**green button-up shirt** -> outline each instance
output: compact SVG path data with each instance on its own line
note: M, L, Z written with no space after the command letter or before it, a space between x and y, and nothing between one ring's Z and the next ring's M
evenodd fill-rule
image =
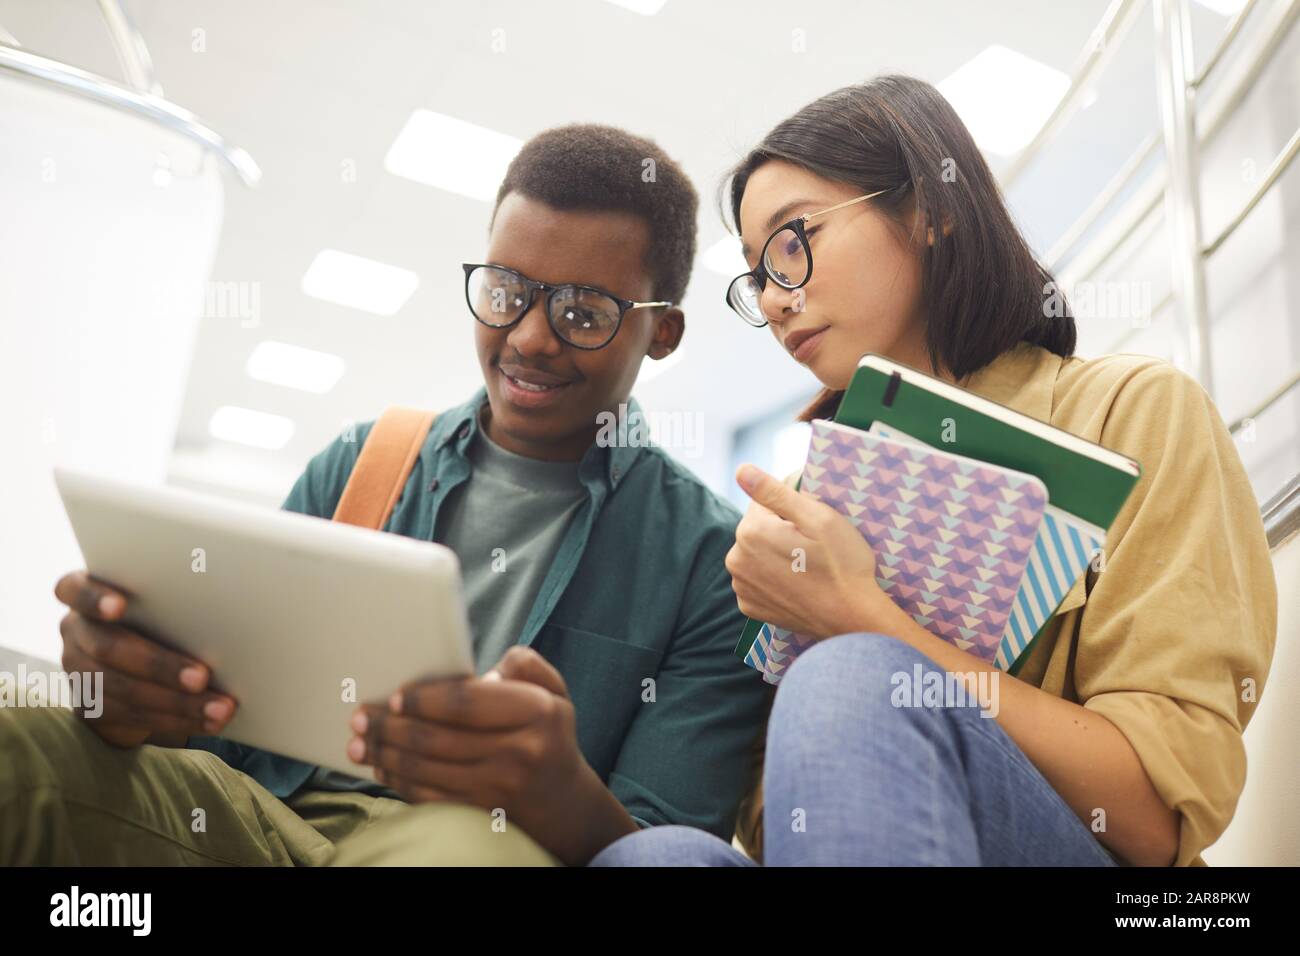
M595 443L580 462L579 477L588 495L570 524L517 642L533 647L562 673L575 708L578 744L587 761L640 826L678 824L701 828L729 840L771 691L731 655L743 623L724 563L740 514L658 447L621 442L607 448ZM472 470L465 452L478 426L476 413L487 395L482 388L472 400L437 417L385 530L419 539L438 541L440 506ZM373 421L338 439L312 459L283 504L284 509L331 518ZM283 798L301 786L315 769L311 765L213 737L193 737L189 745L213 751ZM632 399L627 419L641 413Z

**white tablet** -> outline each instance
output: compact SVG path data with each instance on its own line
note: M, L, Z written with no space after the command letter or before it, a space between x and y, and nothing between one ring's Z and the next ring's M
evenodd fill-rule
M373 780L371 769L353 764L346 755L350 718L359 702L383 701L404 683L420 678L472 675L473 661L457 558L450 549L437 544L336 523L325 519L237 503L167 487L135 485L65 468L55 468L55 480L90 575L122 589L129 597L124 623L211 666L214 686L236 698L240 707L222 737Z

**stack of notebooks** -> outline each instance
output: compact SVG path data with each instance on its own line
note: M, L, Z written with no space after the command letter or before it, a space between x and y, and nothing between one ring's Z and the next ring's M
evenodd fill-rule
M815 421L799 487L847 516L876 553L878 585L928 632L1013 675L1065 596L1104 549L1106 532L1140 476L1138 462L876 354L864 356L833 421ZM736 655L774 684L813 638L750 619L737 645Z

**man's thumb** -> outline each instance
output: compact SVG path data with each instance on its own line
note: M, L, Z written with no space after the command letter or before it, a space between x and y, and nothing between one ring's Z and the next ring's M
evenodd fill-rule
M563 678L559 671L539 653L530 647L515 645L508 649L499 662L482 677L487 680L502 679L522 681L535 684L559 696L568 697L567 687Z

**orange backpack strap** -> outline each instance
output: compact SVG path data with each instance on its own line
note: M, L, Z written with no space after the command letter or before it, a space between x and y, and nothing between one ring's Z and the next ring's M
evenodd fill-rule
M376 530L383 528L401 495L411 471L436 416L433 412L396 406L386 409L369 432L333 515L333 520Z

